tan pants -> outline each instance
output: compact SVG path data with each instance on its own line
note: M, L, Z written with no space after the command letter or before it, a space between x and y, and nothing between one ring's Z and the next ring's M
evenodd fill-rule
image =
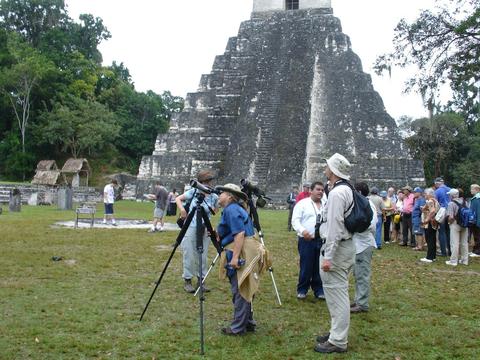
M460 226L455 222L450 225L450 236L451 256L450 261L456 263L460 260L462 264L468 265L468 229Z
M353 266L355 261L355 246L351 239L339 243L332 261L332 267L330 271L326 272L320 269L320 273L323 284L324 293L331 320L330 336L328 341L332 344L344 349L347 348L348 340L348 335L350 320L350 304L348 290L348 281L349 273ZM320 258L320 267L323 261L323 255Z

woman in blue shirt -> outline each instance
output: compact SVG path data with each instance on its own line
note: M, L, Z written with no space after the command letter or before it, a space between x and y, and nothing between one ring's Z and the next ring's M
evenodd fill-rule
M227 184L216 188L221 191L219 198L219 205L224 209L217 230L218 236L222 246L225 250L225 254L224 263L227 269L227 275L230 281L234 307L234 319L229 327L222 328L222 333L226 335L241 335L247 332L254 332L256 324L253 318L251 307L251 299L246 299L241 293L239 282L239 269L251 268L250 258L244 259L246 247L256 243L251 241L255 233L251 219L243 206L247 200L246 194L241 191L240 187L234 184ZM240 280L246 279L247 274ZM244 281L247 286L249 281ZM249 298L254 295L246 295ZM254 254L257 249L253 249Z

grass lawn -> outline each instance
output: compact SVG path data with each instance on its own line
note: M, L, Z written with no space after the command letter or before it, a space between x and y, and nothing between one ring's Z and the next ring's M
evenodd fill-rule
M264 230L266 243L274 258L275 275L284 306L277 305L269 274L265 275L254 305L258 333L235 338L222 336L218 330L231 319L232 308L228 281L218 279L218 269L209 277L208 284L212 291L205 296L205 357L199 355L198 299L183 292L181 253L178 249L143 321L137 321L172 248L177 232L149 234L141 230L51 228L54 221L74 219L74 212L61 212L52 207L34 207L24 206L21 213L4 212L0 217L0 359L316 359L324 357L331 359L480 359L480 259L471 259L471 266L446 267L442 257L434 264L422 264L418 260L425 255L393 244L375 252L370 312L352 316L348 353L339 355L322 355L313 352L315 336L329 329L329 317L325 302L314 301L311 292L304 302L296 300L296 282L298 274L298 257L294 233L286 231L287 211L261 211L260 216ZM152 204L121 201L116 206L117 216L135 219L151 219ZM53 262L51 256L62 256L65 261ZM210 259L214 254L214 248L210 247Z

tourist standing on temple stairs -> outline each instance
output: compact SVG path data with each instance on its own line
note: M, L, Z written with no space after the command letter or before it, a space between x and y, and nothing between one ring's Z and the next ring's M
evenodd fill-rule
M402 227L403 241L401 246L408 246L408 238L410 233L410 247L415 247L416 246L413 232L412 227L412 214L414 203L414 195L411 187L407 185L402 190L404 194L403 206L402 217Z
M321 300L325 298L319 271L319 260L322 243L320 236L320 225L322 224L324 217L326 199L324 199L324 185L320 182L315 182L310 186L311 192L310 197L299 201L295 206L292 217L292 225L298 236L298 250L300 258L300 264L299 277L297 287L297 298L301 300L306 298L308 290L311 287L315 297Z
M386 244L390 243L391 227L392 220L395 208L395 205L391 198L388 197L388 195L387 191L382 191L381 190L380 195L382 198L384 206L383 211L383 229L384 239L383 237L385 244Z
M344 220L351 212L351 205L353 201L353 192L351 188L343 183L351 179L349 173L351 165L345 157L337 153L327 160L327 165L325 169L325 174L331 185L327 202L327 209L326 240L321 252L320 263L320 272L327 304L331 320L330 332L316 338L317 343L314 350L323 353L346 352L348 344L348 334L350 323L350 304L348 290L348 283L349 273L355 263L355 246L352 240L352 234L346 229Z
M288 221L288 231L292 231L292 226L291 222L292 218L293 210L295 206L296 202L296 198L298 195L298 187L294 186L289 194L287 198L288 210L289 210Z
M450 236L449 225L446 217L439 225L438 235L439 239L440 246L441 256L451 256L450 241ZM442 208L447 208L449 201L448 191L450 191L450 187L446 186L444 182L443 178L439 177L435 179L435 197Z
M377 187L371 187L369 199L375 206L376 211L375 212L377 217L375 238L377 249L382 249L382 233L383 215L384 203L382 197L378 196L379 190Z
M310 197L310 183L304 183L303 186L303 191L298 194L296 198L296 203L297 203L301 200Z
M423 195L423 189L417 186L414 190L414 194L415 200L414 207L412 213L412 230L415 235L415 238L417 246L413 249L417 251L422 251L424 247L425 243L425 230L422 226L422 219L421 221L422 213L422 209L426 203L425 199Z
M438 225L435 219L436 214L440 208L439 202L435 199L435 191L431 188L427 188L424 192L426 203L422 210L422 225L425 230L425 236L427 244L427 254L425 258L419 260L426 263L431 263L436 260L436 236Z
M164 217L165 213L168 203L168 192L166 188L162 184L160 181L156 181L154 190L155 194L148 194L147 198L155 202L154 212L152 226L147 232L152 233L159 231L163 231L164 225ZM158 223L161 226L157 227Z
M118 185L118 181L112 178L111 182L104 187L103 197L104 201L104 206L105 210L104 215L103 224L107 224L107 220L111 220L111 225L116 226L114 214L115 191L115 189Z
M370 227L362 233L353 233L352 238L356 248L355 263L353 273L355 280L355 295L354 300L350 306L350 313L356 313L367 312L369 309L369 302L371 275L371 263L373 252L376 246L375 238L377 218L375 205L369 200L373 215ZM368 196L369 191L367 183L361 182L355 184L355 189L364 196ZM386 197L387 192L384 192Z
M183 272L182 276L184 280L184 290L188 293L194 293L196 289L192 284L192 278L197 276L197 288L201 282L199 271L198 256L196 244L196 216L194 216L186 232L183 240L181 244L183 252ZM192 188L176 198L176 203L180 213L180 217L185 220L188 214L185 208L188 203L189 213L196 210L196 195L201 191L194 188ZM202 206L209 218L218 210L218 195L213 194L206 194ZM215 177L213 171L209 170L200 170L197 175L197 181L203 185L213 188L213 184ZM207 234L206 228L203 235L203 244L202 263L203 267L201 276L204 277L208 266L207 262L208 250L210 239ZM204 291L208 292L209 290L204 284Z
M466 202L463 196L463 190L452 188L447 194L449 195L451 200L448 204L446 212L447 220L450 229L451 255L450 260L446 261L446 265L456 266L459 264L468 265L469 256L468 255L468 227L462 227L457 221L457 216L461 207L466 207Z
M475 212L476 216L475 222L471 228L472 233L474 241L474 244L472 252L469 257L480 257L480 185L476 184L472 184L470 188L471 193L473 197L470 202L470 208Z

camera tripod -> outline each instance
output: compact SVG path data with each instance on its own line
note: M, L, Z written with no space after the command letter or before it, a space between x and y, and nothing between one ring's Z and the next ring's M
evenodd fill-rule
M262 199L264 201L262 193L256 186L254 186L247 181L242 178L241 183L243 186L242 191L247 194L248 198L248 203L250 211L250 216L253 222L253 224L259 235L260 240L261 244L265 246L263 233L261 227L256 207L253 202L252 196L255 191L257 197ZM270 274L275 292L277 300L280 306L282 305L278 290L273 273L273 268L270 266L268 270ZM221 253L221 249L211 263L207 272L205 276L202 280L202 285L216 263ZM193 296L196 296L200 289L197 289Z
M174 247L168 259L151 295L144 309L140 318L141 322L155 293L161 282L174 255L176 250L181 243L192 221L194 216L196 216L196 248L199 260L199 271L201 282L196 292L200 291L200 295L199 299L200 305L200 330L201 354L204 355L204 314L203 310L204 294L203 287L204 279L202 275L202 270L203 264L202 255L204 251L203 242L203 237L206 227L213 245L217 251L217 258L222 250L216 239L216 234L211 224L205 209L202 205L205 199L205 194L201 192L197 192L196 196L196 204L195 211L190 212L187 217L175 242Z

